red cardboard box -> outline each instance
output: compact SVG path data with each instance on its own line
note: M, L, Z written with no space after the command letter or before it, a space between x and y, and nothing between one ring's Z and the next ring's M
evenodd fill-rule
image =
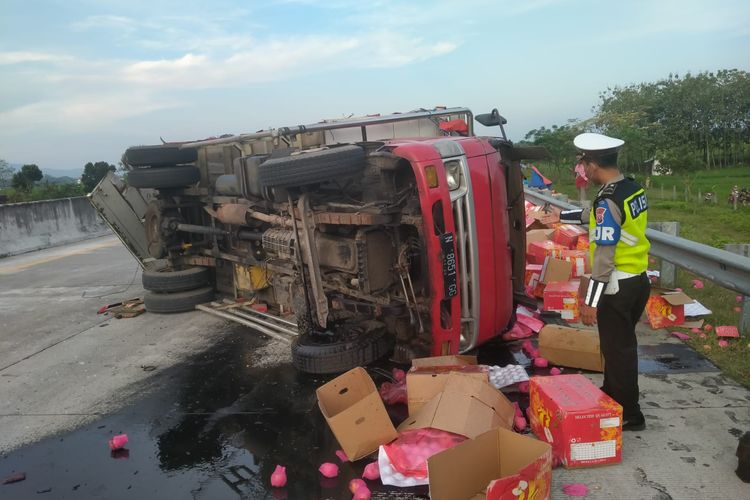
M539 281L543 265L535 264L527 264L526 267L524 283L528 287L534 288Z
M576 249L581 250L586 250L588 251L590 247L590 244L588 235L583 235L578 238L577 242Z
M584 275L591 272L589 262L589 254L588 250L563 250L563 259L572 263L572 278L579 278Z
M545 241L534 242L529 245L527 251L527 262L533 264L544 264L546 257L561 258L562 256L562 251L566 248L549 240Z
M575 249L577 245L579 237L587 234L587 230L581 226L568 224L561 224L554 230L552 241L553 241L569 249Z
M559 312L564 320L571 322L578 322L580 313L578 296L578 292L580 284L579 281L568 281L566 282L553 282L548 284L544 290L543 297L544 303L543 307L545 311L552 311Z
M621 462L622 440L622 407L581 374L546 377L532 377L530 381L530 419L531 429L537 437L551 444L553 457L558 460L567 468L585 467L617 463Z
M671 326L681 325L685 322L684 305L692 303L693 299L681 292L677 292L665 290L652 289L652 293L646 305L646 313L650 325L654 330Z

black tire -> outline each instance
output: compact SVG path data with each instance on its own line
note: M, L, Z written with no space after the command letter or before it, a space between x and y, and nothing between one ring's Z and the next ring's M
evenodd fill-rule
M187 269L176 271L167 270L161 271L144 271L142 274L142 280L143 288L149 291L164 293L171 293L192 290L208 285L210 283L211 275L210 269L205 267L192 267Z
M358 366L364 366L377 360L389 352L393 345L391 337L390 337L384 329L363 333L355 334L346 339L335 339L330 342L321 341L316 335L302 334L292 342L292 362L294 367L302 372L314 374L331 374L342 373Z
M192 163L196 161L197 157L197 150L193 148L180 149L178 145L154 145L150 146L136 146L128 148L123 155L123 162L133 167L152 166L166 166Z
M146 311L153 313L174 313L190 311L194 310L196 305L212 301L214 298L214 291L212 287L204 287L193 290L173 293L165 293L145 292L144 301Z
M348 145L320 151L269 159L260 165L258 172L258 183L261 189L280 187L296 187L314 184L344 176L357 174L365 165L365 154L363 148L355 145Z
M174 167L151 168L134 169L128 172L127 177L127 184L136 188L152 188L156 189L175 188L179 188L189 186L200 181L200 173L199 169L193 166L172 166Z

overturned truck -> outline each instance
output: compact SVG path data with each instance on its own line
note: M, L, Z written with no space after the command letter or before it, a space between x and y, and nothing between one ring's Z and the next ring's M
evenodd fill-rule
M505 136L502 117L496 111L475 117L483 126L498 127L501 137L474 137L472 112L464 108L442 108L397 114L344 119L196 141L132 147L124 152L125 180L110 173L89 196L95 207L142 265L146 310L157 313L180 312L198 307L272 335L293 336L292 356L295 367L309 373L334 373L371 362L389 353L395 361L406 362L415 357L466 352L511 328L516 304L524 300L523 283L525 253L524 204L520 159L539 156L540 151L515 147Z

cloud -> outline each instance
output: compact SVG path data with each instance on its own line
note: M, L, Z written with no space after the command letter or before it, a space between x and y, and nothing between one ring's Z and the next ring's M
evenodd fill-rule
M41 62L56 62L69 59L69 57L49 53L39 52L10 51L8 52L0 52L0 65L6 65Z
M70 24L70 28L75 31L85 31L94 29L103 30L123 30L134 31L140 28L142 24L131 18L125 16L111 15L92 15Z
M361 36L326 36L318 35L271 40L252 44L250 49L236 52L226 57L214 57L190 53L177 58L135 62L126 66L121 72L123 80L136 84L161 88L198 89L226 87L280 80L302 74L319 72L324 70L381 68L398 67L444 55L456 49L457 44L437 41L427 41L419 37L410 37L395 33L373 33Z
M649 1L640 1L632 13L636 16L635 20L623 16L623 20L628 19L628 27L618 28L615 23L611 31L602 35L598 41L617 42L664 35L696 35L715 34L719 36L747 36L750 32L748 28L747 20L750 15L750 4L743 1L707 2L700 0L661 0L657 2Z
M13 134L28 132L38 128L47 126L66 131L84 131L97 128L103 123L109 123L158 111L183 106L184 102L155 96L146 92L116 91L98 95L88 93L76 95L57 100L46 100L23 105L0 113L0 129Z

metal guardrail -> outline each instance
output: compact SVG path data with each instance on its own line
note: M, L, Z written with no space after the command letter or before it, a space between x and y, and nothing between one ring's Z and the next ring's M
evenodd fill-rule
M646 234L651 244L651 254L665 260L694 274L700 276L743 295L750 296L750 258L675 236L670 235L648 228ZM526 187L525 192L526 199L536 204L549 203L562 209L576 209L580 207Z

